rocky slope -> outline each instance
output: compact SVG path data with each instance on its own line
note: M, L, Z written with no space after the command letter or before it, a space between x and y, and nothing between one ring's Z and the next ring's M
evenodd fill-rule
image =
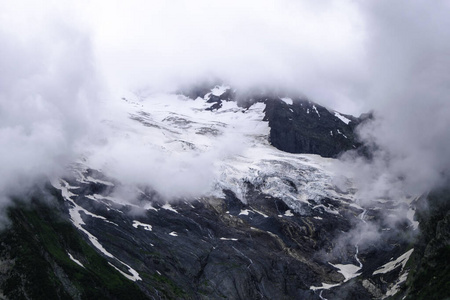
M411 274L408 279L403 291L396 298L401 299L450 299L450 266L448 263L450 260L450 194L448 189L440 189L431 193L418 204L418 219L420 223L420 234L416 241L414 246L415 252L411 258Z
M360 145L357 141L355 130L356 126L362 121L357 118L331 111L324 107L307 100L282 98L283 102L278 99L271 99L266 102L266 113L265 120L269 121L270 131L270 141L272 145L281 150L292 153L305 153L318 154L324 157L335 157L342 152L358 148Z
M5 299L87 299L94 298L141 299L379 299L396 294L404 283L410 267L405 264L414 251L409 242L417 227L410 205L414 198L397 201L382 198L366 207L357 199L351 178L335 180L332 157L347 149L359 147L353 131L359 119L332 111L311 102L294 99L267 97L250 98L238 105L233 91L223 85L195 93L195 100L178 95L153 96L143 100L125 99L115 104L119 109L107 112L104 122L112 131L108 152L103 151L100 156L92 149L87 149L85 158L72 164L65 178L54 178L48 186L20 199L35 204L11 209L11 226L2 236L2 274L0 282ZM143 167L136 169L155 185L131 184L118 171L126 172L128 167L115 169L111 167L114 162L120 164L114 144L115 140L133 145L125 150L148 149L142 152L131 152ZM379 238L374 242L366 242L361 233L375 227ZM179 174L186 174L179 183L185 188L180 194L167 180L177 182ZM202 196L195 195L191 187L205 182ZM149 170L145 163L147 152L157 159ZM387 210L397 217L394 223L380 212ZM181 161L183 167L169 174L164 168L178 166ZM114 160L100 160L110 154ZM27 273L29 267L40 271ZM200 175L205 169L209 170L204 177ZM142 175L127 172L132 176Z

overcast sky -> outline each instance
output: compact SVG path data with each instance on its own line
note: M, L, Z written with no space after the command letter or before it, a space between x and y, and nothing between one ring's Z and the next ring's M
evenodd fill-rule
M146 89L152 91L173 89L208 78L221 78L239 89L262 86L295 90L313 100L343 112L357 115L374 108L378 122L360 130L366 141L377 143L380 147L378 174L391 174L387 178L411 177L411 185L425 189L435 182L441 181L450 166L450 102L449 98L450 42L450 1L325 0L313 1L291 0L267 0L235 1L225 0L117 1L1 1L0 6L0 137L3 153L0 189L8 184L8 174L32 174L57 169L61 162L75 154L76 143L89 132L90 117L98 108L98 101L120 96L123 91ZM390 162L386 157L395 158L395 163Z

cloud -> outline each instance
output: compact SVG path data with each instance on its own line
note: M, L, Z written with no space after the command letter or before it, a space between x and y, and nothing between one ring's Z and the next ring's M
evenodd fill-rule
M101 89L97 82L94 68L92 64L92 53L88 36L58 17L54 17L36 4L28 6L20 2L15 5L2 4L0 18L0 96L0 166L0 199L1 205L7 204L9 195L23 192L40 178L60 174L66 164L75 157L77 144L89 132L92 116L95 110L95 101Z
M190 199L209 194L217 176L217 162L232 156L240 154L244 147L239 141L245 142L243 137L226 133L214 141L207 151L190 151L170 152L163 148L159 148L144 141L143 138L132 134L111 139L107 143L92 151L89 160L90 166L97 167L109 175L120 181L123 187L149 187L155 189L163 200L168 201L175 199ZM133 195L129 194L125 198L130 202L134 201Z
M380 192L379 186L403 185L413 193L418 193L444 181L449 166L448 117L450 112L448 99L449 40L448 1L436 1L431 4L424 1L341 1L327 0L317 1L267 0L251 1L199 0L153 1L134 0L130 1L93 1L89 2L53 1L48 2L22 1L1 4L0 113L1 138L4 145L10 145L3 148L4 178L15 168L21 174L44 173L48 170L58 169L67 158L76 152L76 143L89 132L94 131L91 125L101 107L97 100L123 96L121 91L132 89L167 90L208 78L222 78L234 86L244 89L256 86L275 87L297 91L318 102L348 113L359 113L373 108L377 118L374 122L360 129L363 140L377 145L376 161L369 163L360 159L366 175L359 174L361 184ZM4 187L15 180L2 180Z
M367 184L374 183L369 177L377 181L386 181L385 190L391 189L397 184L401 184L401 189L412 194L419 194L449 182L448 171L450 167L450 137L448 128L450 128L450 75L447 71L450 67L450 33L445 29L450 25L450 21L447 16L450 11L450 3L446 1L437 1L431 4L425 1L402 1L394 3L386 1L368 1L360 4L365 17L368 31L367 46L369 73L372 83L365 99L365 106L374 108L376 120L360 128L361 137L368 143L376 145L375 159L365 168L369 168L363 177Z
M364 24L357 7L350 1L294 1L288 0L230 1L220 0L212 2L204 0L150 1L133 0L125 2L115 0L107 5L97 2L88 10L92 26L97 60L112 88L138 89L144 87L152 90L173 89L209 78L221 78L237 88L244 89L257 86L272 87L294 90L333 107L356 111L359 104L351 100L352 90L361 88L364 69Z
M365 21L366 35L365 46L368 84L360 99L363 106L374 111L374 120L366 123L358 128L359 133L364 142L371 147L373 158L367 159L350 152L345 154L337 164L336 169L353 178L357 191L356 195L358 203L363 207L381 206L378 200L391 200L398 208L385 210L379 217L378 225L372 220L362 223L346 235L338 238L337 245L350 245L361 239L361 247L368 244L363 238L387 226L395 232L399 230L404 233L398 236L406 236L401 222L406 219L408 206L402 204L407 197L415 197L449 184L450 154L450 72L450 33L445 29L449 27L450 1L436 1L432 3L419 1L369 1L359 2L360 12ZM373 235L375 240L380 236Z

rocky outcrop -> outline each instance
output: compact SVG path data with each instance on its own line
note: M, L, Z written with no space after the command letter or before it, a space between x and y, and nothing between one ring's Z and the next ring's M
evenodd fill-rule
M50 194L48 189L35 191L31 198L16 200L15 207L9 209L9 214L10 223L2 231L0 235L0 283L1 299L131 299L149 299L146 295L135 285L118 272L99 254L88 244L68 220L67 212L64 208L65 202L55 190L48 188L56 194Z
M360 123L359 119L348 115L344 115L331 111L324 107L307 100L294 99L289 103L276 98L266 100L266 113L265 120L269 122L270 129L270 143L280 150L292 153L303 153L318 154L324 157L336 157L341 153L345 151L355 149L361 146L358 142L355 132L356 126Z
M285 98L272 91L247 93L236 95L236 91L229 87L218 85L214 87L201 86L188 90L183 94L193 99L200 97L212 104L207 110L219 110L222 106L222 101L237 101L238 105L247 108L258 102L266 103L265 116L264 120L269 122L270 132L270 143L277 149L291 153L303 153L316 154L326 157L336 157L342 152L361 148L363 152L362 144L358 141L355 129L364 120L370 118L370 114L363 115L359 118L337 112L326 108L311 101L300 98Z
M450 189L446 189L432 192L429 196L418 203L417 218L419 222L420 235L417 238L414 246L415 251L411 258L411 263L412 269L407 281L407 284L403 293L399 294L397 299L450 299L450 266L448 262L450 261Z
M228 132L233 134L241 124L242 140L247 148L238 155L217 161L219 174L214 180L211 191L196 199L183 195L175 199L165 199L149 186L127 186L101 172L90 167L88 158L72 165L66 176L22 197L22 204L10 210L11 225L0 236L0 287L5 297L13 299L134 299L374 299L387 295L404 272L404 267L384 267L392 258L401 259L410 250L408 239L412 229L409 219L385 220L382 211L406 211L409 205L383 199L365 208L355 201L355 191L349 179L336 186L331 175L330 160L316 155L299 155L279 151L268 144L269 126L261 122L265 115L270 127L272 145L283 130L289 132L283 142L295 151L305 151L332 157L347 146L357 146L347 141L359 119L332 112L311 102L270 97L254 97L247 101L248 107L229 102L236 97L226 87L218 86L195 101L177 96L160 106L130 103L132 109L122 122L135 129L127 132L165 149L167 153L174 155L186 150L195 157L210 146L209 140ZM379 229L377 242L362 242L361 234L367 227ZM160 169L148 170L157 176ZM161 140L154 139L162 131Z

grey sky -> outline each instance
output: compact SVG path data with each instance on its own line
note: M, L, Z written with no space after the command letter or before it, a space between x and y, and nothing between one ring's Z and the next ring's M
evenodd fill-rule
M449 1L343 1L323 0L319 1L285 0L218 1L197 0L151 1L135 0L134 1L3 1L0 5L0 127L0 138L2 142L2 187L12 182L10 174L33 176L35 170L46 173L58 167L73 152L78 141L91 132L89 115L94 114L98 106L97 100L120 96L123 90L146 88L150 90L175 89L181 84L193 83L206 77L221 77L240 89L256 86L272 86L293 89L320 103L343 112L357 114L374 108L379 118L377 122L361 130L364 139L379 144L381 150L376 156L381 158L368 168L367 179L383 174L385 178L406 178L409 186L424 190L440 181L450 166L450 143L449 133L450 121L449 80L450 58L450 6Z

